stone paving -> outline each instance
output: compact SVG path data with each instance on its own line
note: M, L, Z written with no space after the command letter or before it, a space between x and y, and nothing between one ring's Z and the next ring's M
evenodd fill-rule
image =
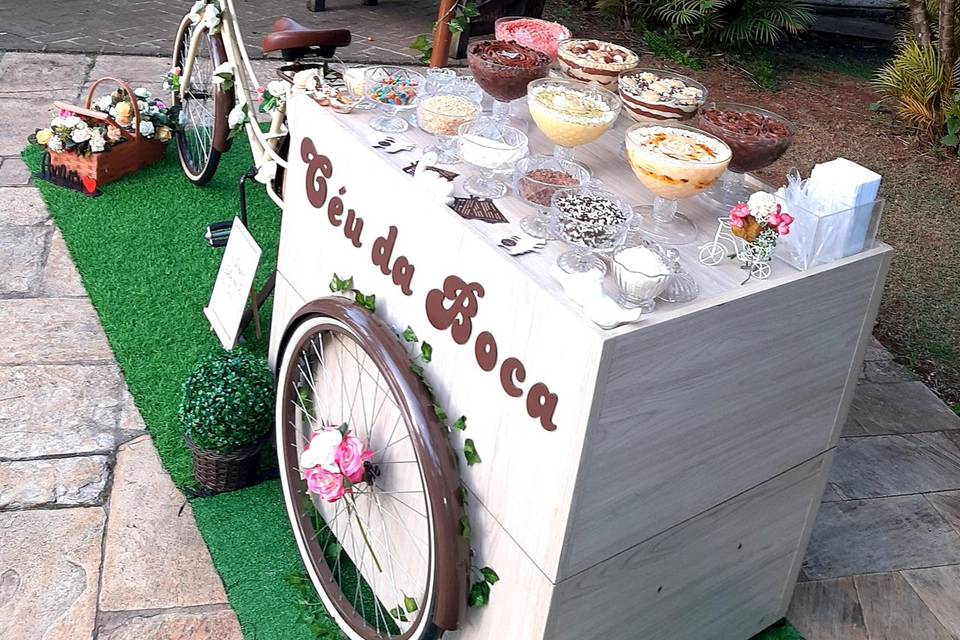
M74 101L93 78L114 73L152 89L168 63L165 59L108 55L7 53L0 56L0 338L0 543L0 620L18 619L22 626L0 631L3 640L233 640L241 637L235 616L227 607L223 587L195 527L190 508L163 471L67 251L18 155L27 134L46 120L51 94ZM863 372L838 451L788 618L811 640L960 640L960 419L874 340L867 352ZM54 531L57 545L46 544ZM270 63L257 62L265 73Z
M0 49L31 51L101 53L170 56L172 43L181 19L193 1L172 2L168 0L72 0L68 3L54 0L33 0L29 2L4 2L0 14ZM420 55L408 47L418 34L429 32L437 13L437 0L381 0L378 6L362 6L359 0L328 0L326 12L309 12L305 0L274 0L268 4L236 1L245 43L251 56L262 56L260 48L263 36L277 17L286 15L306 25L318 28L349 28L353 33L353 43L339 52L344 59L387 63L412 62Z

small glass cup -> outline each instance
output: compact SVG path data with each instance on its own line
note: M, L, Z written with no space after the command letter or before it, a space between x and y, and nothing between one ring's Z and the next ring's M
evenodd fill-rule
M403 111L413 109L426 81L421 74L401 67L385 66L368 67L365 72L365 97L384 110L384 115L371 118L369 125L375 130L386 133L400 133L407 130L409 123L397 114Z
M434 95L443 92L448 86L457 76L456 71L448 67L443 67L439 68L428 68L424 74L426 80L424 91L424 95Z
M618 303L625 308L637 308L643 313L650 313L655 308L655 300L666 288L672 272L670 267L656 248L645 244L631 246L625 246L615 251L612 258L614 274L618 289Z
M583 186L591 180L590 172L586 168L575 162L558 160L548 155L538 155L525 158L516 164L514 178L514 190L518 197L538 210L520 221L520 226L531 237L547 239L551 238L548 212L553 194L560 189Z
M605 273L607 269L606 264L597 254L609 252L622 244L632 212L629 205L614 194L594 183L580 187L557 190L551 199L550 220L552 234L569 244L572 249L558 256L557 264L568 273L587 272L595 269Z
M471 195L487 198L499 198L507 194L508 186L496 177L496 172L507 170L527 154L528 142L526 134L518 129L503 124L492 118L482 118L461 125L458 130L458 136L460 154L462 161L480 170L480 175L471 177L464 182L463 187Z
M421 98L417 107L417 123L421 130L436 135L436 144L425 151L437 152L439 164L453 164L459 161L457 138L460 125L474 121L482 111L481 105L463 96L442 93Z
M365 76L367 67L363 66L354 66L346 64L342 64L340 69L343 82L347 93L354 101L354 110L369 110L375 108L375 105L370 101L366 99L365 84Z

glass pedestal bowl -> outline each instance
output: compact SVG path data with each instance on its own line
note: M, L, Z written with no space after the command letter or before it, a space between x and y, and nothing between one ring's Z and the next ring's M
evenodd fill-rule
M570 80L547 78L530 82L527 97L530 114L540 130L555 146L554 157L559 161L573 161L573 148L593 142L614 126L621 110L621 102L617 95L596 85L589 85Z
M467 53L467 59L470 70L479 86L494 99L493 112L495 118L515 128L520 128L524 126L519 119L511 116L511 102L527 95L528 85L533 81L547 76L551 62L547 54L514 42L506 42L495 40L487 40L470 44Z
M613 271L618 291L618 303L625 308L639 308L643 314L651 312L655 306L655 299L666 289L672 270L655 246L640 245L624 246L615 251L612 258Z
M582 186L590 182L590 173L585 167L574 162L560 161L549 155L539 155L525 158L516 164L514 176L514 191L519 198L534 207L537 211L521 220L520 225L525 232L533 237L546 239L551 238L548 212L553 194L562 189Z
M597 186L588 186L558 190L551 199L550 220L552 234L569 244L572 249L558 256L557 264L568 273L585 272L597 269L605 273L607 268L605 263L598 255L615 249L622 243L631 214L629 206L615 195Z
M722 140L730 147L732 155L727 171L715 185L703 194L703 198L725 212L740 202L745 202L756 189L748 187L745 183L745 173L759 170L768 166L780 158L790 146L797 129L790 121L772 112L756 107L733 103L709 103L702 108L697 119L697 128Z
M698 230L694 222L678 212L678 201L697 195L710 188L725 171L731 156L730 148L722 140L691 127L677 124L666 125L637 123L626 131L627 160L640 182L656 196L654 206L636 206L632 227L651 239L662 244L675 245L696 242Z
M703 85L686 76L660 69L634 69L620 73L617 89L624 106L624 111L634 120L640 122L657 122L666 124L671 122L692 120L707 99L708 91Z
M498 198L507 194L509 188L495 174L509 169L527 154L527 135L521 131L492 118L482 118L460 125L458 132L459 151L462 161L480 170L480 175L469 178L463 184L464 189L473 196L488 198Z
M557 57L561 71L567 76L575 80L587 83L595 83L603 87L615 90L619 74L637 66L639 58L635 52L616 44L593 39L573 38L561 42L558 46Z
M397 114L401 112L414 108L420 93L425 85L425 79L420 73L399 67L385 66L374 66L366 69L364 78L366 98L383 110L385 114L371 119L369 124L374 130L386 133L400 133L408 129L408 122Z
M420 129L436 136L436 144L425 150L437 152L439 164L453 164L459 161L459 155L456 137L460 126L477 119L481 111L481 105L463 96L443 93L420 98L417 108L417 123Z
M561 24L541 19L521 16L507 16L499 18L495 21L495 38L500 41L515 42L527 47L540 51L548 55L553 63L557 60L557 51L559 43L571 37L570 29Z

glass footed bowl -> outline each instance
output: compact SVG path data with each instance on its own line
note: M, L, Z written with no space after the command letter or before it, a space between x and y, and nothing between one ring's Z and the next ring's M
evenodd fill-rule
M584 186L591 180L590 172L584 167L576 162L560 160L548 155L538 155L525 158L517 163L514 174L514 191L519 198L537 209L536 213L530 215L521 220L520 225L525 232L536 238L552 238L549 229L549 218L546 214L554 194L560 189Z
M790 146L797 129L790 121L775 113L756 107L734 103L713 102L703 106L697 118L697 127L702 130L722 140L730 147L732 155L728 168L731 172L740 173L755 171L770 165L781 157Z
M686 76L661 69L633 69L621 73L618 80L618 92L623 103L624 109L630 117L639 122L685 121L693 119L701 105L708 99L708 89L698 82Z
M632 215L629 205L614 194L596 184L589 184L584 186L558 190L553 194L549 211L551 233L571 246L571 250L558 256L558 265L569 273L590 271L596 268L606 273L606 264L597 254L609 252L621 244L625 236L629 220Z
M498 102L508 102L521 98L527 94L527 87L530 82L544 77L548 74L551 61L547 54L514 42L504 42L496 40L487 40L473 43L468 47L467 56L469 68L478 85Z
M688 126L677 124L649 124L637 123L626 131L626 148L628 162L640 182L655 195L667 200L679 200L691 197L706 190L722 175L730 161L731 151L727 144L718 138Z
M509 169L527 154L528 142L526 134L517 129L492 118L481 118L461 125L458 130L459 153L462 161L480 170L480 175L469 178L463 184L464 189L470 194L478 197L497 198L504 196L508 191L508 186L496 177L496 173Z
M398 112L411 109L416 106L417 100L425 85L425 77L419 73L405 68L391 66L375 66L367 68L364 75L365 97L383 110L384 115L371 119L370 126L377 131L392 133L404 132L408 127L407 121L398 116Z
M558 59L560 68L565 75L578 81L598 84L604 87L613 89L617 83L619 74L637 66L639 58L635 52L616 44L593 39L571 38L558 44Z
M440 164L453 164L459 160L456 139L460 126L476 119L482 111L481 104L463 96L444 93L420 98L416 108L417 122L420 129L436 136L437 144L426 151L437 151Z
M557 49L560 42L571 37L571 32L567 27L561 24L541 19L521 16L507 16L496 19L495 24L495 39L502 41L512 41L547 54L553 62L557 60Z
M531 116L543 134L558 147L572 148L593 142L615 125L621 109L620 99L614 94L596 85L589 85L571 80L545 78L531 83L527 95L528 106Z

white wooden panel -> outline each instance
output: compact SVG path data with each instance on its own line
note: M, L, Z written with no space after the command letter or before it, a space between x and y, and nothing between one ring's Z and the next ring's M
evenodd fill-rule
M576 573L829 449L833 443L835 420L884 256L878 255L792 282L619 337L607 344L605 383L585 445L560 578Z
M269 352L269 364L272 369L276 367L277 350L285 328L295 312L306 302L290 284L282 274L278 272L274 289Z
M558 584L545 637L554 640L581 640L592 637L608 640L746 640L784 615L780 598L809 505L819 501L819 479L832 458L832 450L655 537Z

